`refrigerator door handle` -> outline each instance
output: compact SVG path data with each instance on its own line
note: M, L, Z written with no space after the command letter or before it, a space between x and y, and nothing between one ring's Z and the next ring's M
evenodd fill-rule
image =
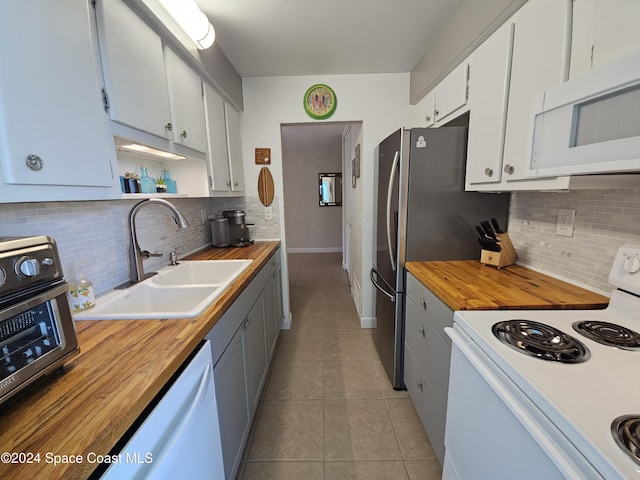
M393 192L393 187L399 159L399 151L396 151L394 157L390 176L389 181L387 197L387 209L386 213L387 229L387 243L391 264L392 270L396 272L396 261L392 247L391 234L391 206L392 200L391 196Z
M381 278L384 283L388 283L381 277L379 275L375 268L371 268L370 273L370 278L375 287L388 298L391 302L395 302L395 295L390 294L385 290L383 286L378 283L378 278Z

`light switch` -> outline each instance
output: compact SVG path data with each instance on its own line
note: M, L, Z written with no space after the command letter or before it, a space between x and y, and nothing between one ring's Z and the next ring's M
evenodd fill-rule
M273 220L273 211L271 206L267 206L265 207L264 208L264 219L267 220Z

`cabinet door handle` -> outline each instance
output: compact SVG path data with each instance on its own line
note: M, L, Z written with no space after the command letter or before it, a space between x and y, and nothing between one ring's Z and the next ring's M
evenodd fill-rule
M421 324L418 329L423 338L426 338L426 333L424 328Z
M244 324L244 328L247 329L248 329L250 325L252 320L251 317L248 317Z
M208 178L209 187L212 188L213 186L213 180L211 175L209 175Z
M240 182L235 181L237 182L234 182L234 186L237 187L238 187L239 183Z
M426 121L429 122L431 121L431 116L429 115L426 116Z
M187 138L187 134L186 130L183 130L180 134L181 137L186 138Z
M439 115L439 111L437 110L435 110L434 115L435 113L435 117L437 117Z
M514 170L514 168L512 165L508 164L507 163L504 167L504 172L510 175L513 174Z
M43 161L40 156L39 156L35 154L31 154L26 157L26 165L32 170L37 171L42 169L43 167Z
M485 175L489 177L492 177L493 175L493 169L487 167L484 172Z
M418 388L422 391L423 391L423 384L421 380L422 379L418 379L416 383Z
M427 304L425 300L423 299L421 299L420 302L420 304L425 312L427 309Z
M165 125L165 129L169 131L172 131L172 127L173 129L171 122L167 122Z
M229 181L227 181L226 184L226 186L230 187L231 186L231 182Z

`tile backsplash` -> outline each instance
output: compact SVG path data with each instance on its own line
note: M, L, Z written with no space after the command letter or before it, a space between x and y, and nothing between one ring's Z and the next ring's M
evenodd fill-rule
M533 267L604 292L611 290L607 279L612 260L619 245L626 243L640 244L640 193L638 189L572 191L566 193L546 192L517 192L512 195L509 232L518 253L520 263ZM128 213L137 200L117 200L112 201L61 202L0 204L0 236L50 235L56 240L66 274L75 269L93 282L97 293L103 292L129 279L128 250ZM265 220L264 209L258 198L248 196L223 198L175 198L171 200L185 215L190 225L186 230L178 230L168 210L156 205L141 209L136 219L140 247L147 251L164 253L163 257L145 260L145 269L150 270L168 262L168 251L189 253L211 244L211 231L208 222L201 223L201 209L207 216L229 209L244 209L252 238L259 239L280 239L279 198L275 197L271 207L273 220ZM573 237L563 237L554 233L559 208L576 209Z
M97 293L103 292L129 279L128 250L129 246L128 213L138 200L116 200L111 201L59 202L0 204L0 236L19 236L48 235L56 240L65 274L75 270L93 282ZM186 216L189 226L186 230L177 230L170 211L160 205L151 205L140 210L136 217L136 228L140 247L144 250L162 253L162 257L152 257L144 262L145 269L150 270L168 263L168 253L172 250L187 254L211 244L211 231L208 220L202 223L202 209L206 216L230 209L243 209L247 211L247 222L256 223L256 227L250 227L252 238L267 239L279 238L277 201L274 201L273 220L265 222L261 204L255 205L252 199L246 202L242 197L224 198L173 198L169 200Z
M613 190L582 190L564 193L554 192L515 192L512 197L509 227L509 234L518 253L518 262L586 285L600 291L609 292L613 289L608 283L608 276L614 256L619 246L625 243L640 244L640 189L617 189ZM573 237L566 237L555 234L559 209L576 209Z

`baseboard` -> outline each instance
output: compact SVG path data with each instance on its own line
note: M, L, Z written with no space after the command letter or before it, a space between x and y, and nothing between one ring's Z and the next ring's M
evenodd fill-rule
M287 248L287 253L342 253L342 247L309 247L307 248Z
M376 328L377 326L377 322L375 317L362 317L361 316L360 321L361 328Z
M282 323L281 328L283 330L290 330L292 325L292 315L290 312L289 316L284 318Z

